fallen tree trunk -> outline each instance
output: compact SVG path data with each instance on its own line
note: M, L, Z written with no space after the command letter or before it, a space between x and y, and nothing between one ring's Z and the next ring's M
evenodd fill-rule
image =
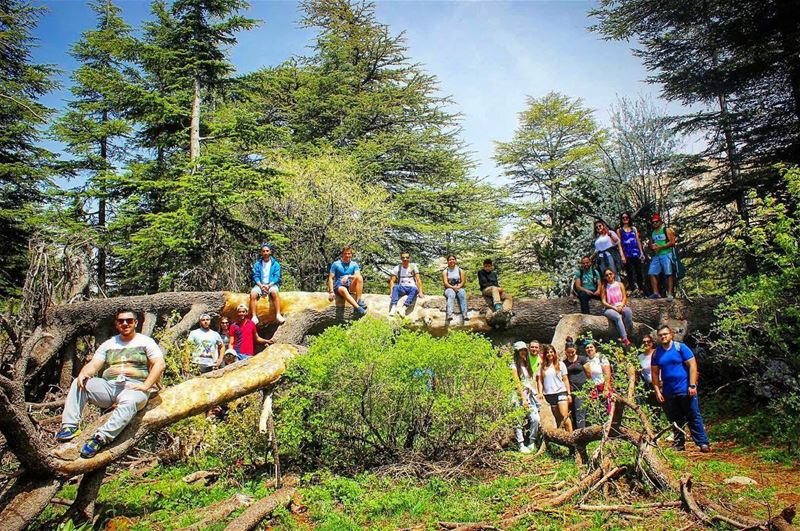
M256 528L260 522L271 515L274 511L280 507L286 507L291 503L292 497L296 494L296 489L292 487L286 487L279 489L270 495L249 506L242 514L231 522L225 529L225 531L250 531Z

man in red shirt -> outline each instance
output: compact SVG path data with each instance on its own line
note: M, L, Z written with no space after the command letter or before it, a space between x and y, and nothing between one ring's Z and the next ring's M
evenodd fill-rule
M256 325L248 318L249 312L247 305L241 303L237 308L237 320L230 325L229 334L230 339L229 348L235 350L238 360L249 358L255 354L255 343L266 345L272 344L273 340L264 339L259 336Z

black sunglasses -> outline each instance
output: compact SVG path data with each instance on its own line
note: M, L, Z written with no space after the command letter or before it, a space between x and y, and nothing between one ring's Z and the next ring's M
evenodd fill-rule
M119 318L115 321L119 324L132 324L136 322L136 318Z

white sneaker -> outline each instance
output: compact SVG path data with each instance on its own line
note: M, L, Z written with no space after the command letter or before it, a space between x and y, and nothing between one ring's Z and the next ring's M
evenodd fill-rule
M520 443L519 446L519 451L524 454L529 454L531 453L531 449L527 446L522 443Z
M668 301L672 301L674 300L674 296L672 294L668 294L666 297L667 302Z
M397 310L397 306L395 305L391 305L390 308L389 312L389 316L393 316L395 315Z
M254 314L251 319L251 320L254 324L258 325L259 321L258 316Z
M535 453L538 450L535 442L532 442L529 446L528 444L528 448L531 453Z
M276 321L278 324L282 324L286 321L285 317L281 315L277 315L276 317Z

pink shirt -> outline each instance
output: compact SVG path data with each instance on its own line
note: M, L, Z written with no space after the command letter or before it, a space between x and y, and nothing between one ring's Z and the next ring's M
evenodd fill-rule
M623 297L620 284L618 281L612 282L614 283L606 285L606 299L608 304L615 306L620 305L623 301Z

